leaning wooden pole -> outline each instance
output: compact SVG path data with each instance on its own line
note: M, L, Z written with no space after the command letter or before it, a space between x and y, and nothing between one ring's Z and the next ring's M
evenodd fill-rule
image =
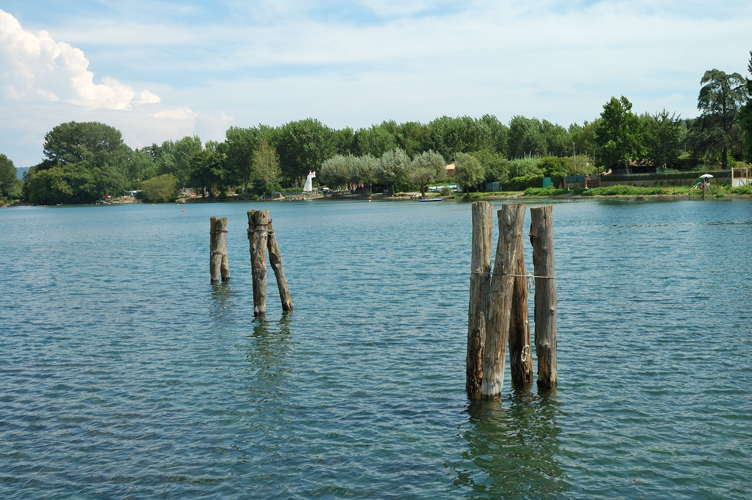
M226 281L230 279L230 274L227 256L226 237L228 222L228 218L222 218L210 217L210 265L211 283L219 282L221 277L222 281Z
M512 314L509 338L509 352L511 376L513 384L525 384L533 381L533 371L532 352L530 346L530 333L528 309L528 280L526 273L524 259L524 251L520 251L517 258L517 265L514 272L515 276L511 313Z
M247 213L249 228L248 226L248 236L250 244L250 248L252 272L254 315L256 317L261 317L265 316L266 306L266 257L268 234L268 228L271 223L268 210L249 210Z
M511 323L511 311L517 263L518 256L522 251L522 227L525 211L525 204L506 204L498 211L499 235L491 285L486 335L483 353L483 368L481 394L483 399L500 398L502 389L508 339Z
M554 259L554 243L552 205L531 208L531 222L530 237L533 248L533 258L535 278L535 297L534 301L535 337L536 352L538 359L538 376L537 383L539 387L548 388L557 386L557 352L556 319L557 298L555 278Z
M470 297L468 317L468 330L466 368L466 388L468 395L472 400L481 398L482 370L482 356L485 337L491 274L491 266L493 238L493 214L492 205L488 202L479 201L472 204L472 250L470 284Z
M288 284L283 271L281 254L270 219L269 221L267 246L269 253L269 258L271 266L275 274L280 296L283 311L292 311L293 307Z

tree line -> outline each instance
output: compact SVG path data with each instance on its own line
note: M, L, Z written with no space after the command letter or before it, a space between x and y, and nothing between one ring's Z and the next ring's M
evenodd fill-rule
M714 68L703 75L698 100L699 117L686 120L666 110L636 116L627 97L611 98L595 120L565 127L543 120L516 115L506 124L489 114L481 117L440 117L428 123L387 121L367 128L330 128L312 117L278 126L230 127L223 141L202 141L197 135L133 150L126 145L119 130L98 122L71 122L58 125L45 135L43 161L26 172L23 183L16 183L12 161L0 154L0 198L9 199L21 196L34 203L86 203L139 188L156 199L173 199L178 188L190 188L210 197L233 189L251 195L302 186L308 171L319 171L318 180L335 188L349 184L395 190L425 190L428 184L444 177L444 164L455 163L456 183L472 189L490 181L521 185L520 179L543 175L556 176L582 174L636 164L680 169L703 163L721 162L725 168L732 162L752 159L752 81L737 73L727 74ZM747 70L752 74L752 52Z

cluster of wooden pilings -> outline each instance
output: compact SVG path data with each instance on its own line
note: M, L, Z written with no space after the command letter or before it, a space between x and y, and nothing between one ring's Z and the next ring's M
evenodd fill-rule
M270 264L275 274L280 296L283 311L292 311L293 307L288 284L283 271L281 255L268 210L249 210L247 214L248 222L248 228L247 232L250 245L253 291L254 317L264 317L266 312L266 291L267 279L266 257L268 249ZM218 283L221 275L222 282L230 279L229 264L228 266L226 237L228 222L228 218L222 218L210 217L210 265L211 283Z
M554 255L552 205L531 208L531 226L529 235L533 248L534 274L528 275L525 270L523 243L523 224L526 208L525 204L505 204L498 213L499 234L493 270L491 270L493 222L492 204L486 202L475 202L472 207L472 250L466 374L466 389L471 399L495 399L501 396L508 345L510 358L510 367L513 383L525 384L533 381L533 368L527 300L528 278L533 277L535 284L534 314L535 324L535 343L538 360L538 387L552 388L557 382L556 343L556 289L554 275Z

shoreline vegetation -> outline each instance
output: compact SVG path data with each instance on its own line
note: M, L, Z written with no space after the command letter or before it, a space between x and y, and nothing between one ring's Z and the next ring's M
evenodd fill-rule
M715 182L727 182L729 169L752 169L752 79L714 69L705 72L700 81L696 118L684 119L664 109L653 114L635 114L627 97L612 97L592 122L572 123L567 127L535 118L514 115L506 124L489 113L479 118L442 116L427 123L386 121L368 128L330 128L312 117L278 126L229 127L222 142L201 140L197 135L133 150L124 143L121 131L99 122L69 122L58 125L45 135L42 162L29 168L19 181L13 161L0 153L0 205L22 199L33 204L90 204L130 193L149 203L170 202L189 191L208 199L225 199L240 192L245 199L271 198L276 193L299 191L310 172L316 172L314 188L361 193L418 193L425 198L429 185L455 185L475 199L491 196L482 192L522 192L524 196L667 196L661 188L641 190L633 186L607 185L628 182L632 174L648 174L684 184L698 171L724 173ZM599 176L608 187L594 187L591 192L563 191L570 177L585 178ZM746 195L717 186L712 196ZM448 188L439 193L446 197L455 194ZM747 69L752 75L752 51Z
M599 199L616 199L640 201L655 200L703 200L702 190L695 187L685 186L676 186L653 188L618 185L594 189L575 188L570 190L550 188L529 188L524 191L492 192L478 192L445 196L437 193L425 194L426 199L441 197L443 201L465 202L519 199L571 199L576 200ZM276 199L248 199L240 195L231 195L223 197L206 198L200 197L183 197L173 201L158 203L163 204L173 203L178 205L204 203L239 203L262 202L266 203L318 201L417 201L420 196L420 192L405 192L387 196L381 193L369 194L345 194L325 197L321 195L284 197ZM715 185L711 189L707 199L752 199L752 186L736 188ZM83 204L68 204L67 206L93 206L139 204L150 204L141 200L126 198ZM20 200L13 203L5 203L0 206L4 208L24 206L66 206L65 204L35 204Z

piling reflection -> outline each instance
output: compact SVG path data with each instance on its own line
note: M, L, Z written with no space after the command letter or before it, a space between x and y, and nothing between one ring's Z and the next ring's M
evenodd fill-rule
M288 314L284 314L276 323L262 319L255 320L251 337L253 341L250 345L246 357L248 364L247 376L250 383L249 391L259 399L274 398L281 392L287 374L291 368L288 362L288 358L292 348L290 341L292 336L291 331L292 319Z
M214 319L219 318L224 318L229 311L234 307L234 296L230 282L212 283L211 286L210 317Z
M457 486L469 489L471 498L529 497L555 496L565 493L569 487L558 459L560 448L558 437L561 431L557 423L559 412L555 389L542 394L531 391L529 387L512 387L511 397L502 403L496 402L472 401L466 409L469 425L462 436L469 446L463 458L474 465L463 471L458 469Z

